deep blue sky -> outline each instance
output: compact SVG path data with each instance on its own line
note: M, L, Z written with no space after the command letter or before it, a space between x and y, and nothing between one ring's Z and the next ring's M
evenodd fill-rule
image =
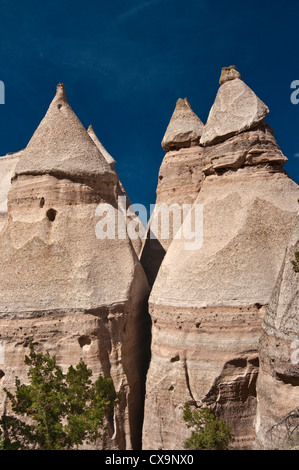
M228 0L224 1L192 0L42 0L0 0L0 79L5 83L6 103L0 106L0 156L24 148L44 115L55 93L57 83L64 82L69 103L85 127L92 123L98 137L117 162L116 169L133 203L154 204L159 167L164 155L161 142L178 98L188 97L194 111L205 122L217 91L221 66L236 65L243 79L271 109L267 121L272 126L279 145L289 160L285 167L293 179L299 184L299 105L293 105L290 100L292 80L299 80L298 41L299 1L253 0L247 2Z

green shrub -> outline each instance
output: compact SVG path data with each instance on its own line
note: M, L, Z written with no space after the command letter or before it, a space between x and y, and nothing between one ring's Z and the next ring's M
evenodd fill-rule
M294 271L297 273L299 273L299 252L296 252L295 255L295 260L292 261Z
M0 421L0 440L2 449L19 449L64 450L75 449L84 442L95 442L102 439L105 433L107 418L112 415L119 398L115 391L112 379L100 376L94 383L91 379L92 372L81 359L77 367L70 366L65 375L62 370L56 363L56 356L50 357L48 352L44 354L35 352L32 345L30 345L30 355L25 357L25 363L29 368L28 375L29 385L23 385L17 377L15 395L5 389L6 394L12 405L12 415L3 415Z
M197 408L193 410L187 402L184 407L183 416L185 422L188 428L192 428L191 436L184 442L184 448L190 450L230 450L229 444L233 438L231 431L230 426L221 419L216 417L209 408Z

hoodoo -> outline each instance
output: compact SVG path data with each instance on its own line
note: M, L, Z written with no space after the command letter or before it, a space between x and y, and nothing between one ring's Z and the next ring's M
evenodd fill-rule
M175 217L182 221L184 216L183 205L190 206L194 203L200 189L204 177L203 170L205 163L202 156L202 148L199 144L204 125L200 119L193 111L187 98L177 100L176 106L162 141L162 147L166 152L159 171L155 208L152 215L147 239L142 250L141 261L151 286L154 282L162 261L172 240L175 235L176 225L173 221ZM163 234L163 221L167 225L166 230ZM169 222L165 219L169 216ZM164 210L164 220L162 220Z
M111 376L117 389L122 391L122 402L110 424L108 441L104 444L110 448L121 449L139 448L141 444L141 426L143 407L143 394L148 346L146 303L148 292L148 284L140 263L129 239L97 239L95 228L98 221L96 209L100 203L110 204L117 212L117 191L118 177L68 104L63 85L58 85L56 94L44 118L17 162L8 196L8 210L6 223L1 233L0 276L1 293L0 302L0 325L1 339L5 348L5 363L2 370L1 389L13 385L15 375L25 381L24 355L28 353L28 340L32 337L37 348L46 349L56 355L58 363L64 367L78 363L81 358L91 367L95 376L100 373Z
M222 68L217 95L205 125L194 112L187 98L178 100L162 141L165 154L159 171L155 205L143 244L136 234L138 219L116 171L116 161L104 147L91 126L86 130L68 103L63 85L59 84L50 107L25 149L0 159L0 375L0 415L8 409L4 387L12 391L17 375L24 384L28 378L23 362L31 340L38 351L50 351L64 370L83 359L95 376L103 374L112 378L117 391L121 391L121 400L109 422L107 437L97 448L111 449L180 450L190 433L183 419L183 407L186 402L196 408L207 407L231 426L236 449L271 449L298 448L298 439L299 335L298 313L299 247L299 187L283 169L287 159L280 149L270 126L265 122L269 109L244 82L235 66Z
M186 250L184 238L173 240L163 260L149 298L149 308L152 321L152 336L151 361L147 377L143 444L145 449L181 449L189 432L183 422L182 409L185 401L197 406L208 406L231 425L235 438L234 447L244 449L252 448L255 436L254 423L256 412L256 384L259 363L258 348L262 320L283 261L290 236L298 220L298 206L299 188L283 170L283 164L287 161L276 143L272 129L263 121L269 110L242 81L234 67L222 72L221 85L200 140L206 165L203 171L205 178L192 209L194 214L198 205L203 208L203 245L194 251Z

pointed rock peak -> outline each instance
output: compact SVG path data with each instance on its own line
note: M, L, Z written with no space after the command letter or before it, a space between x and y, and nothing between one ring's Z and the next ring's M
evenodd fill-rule
M222 69L220 78L219 83L221 85L226 82L237 78L241 79L241 76L239 72L237 71L236 66L233 65L228 67L223 67Z
M51 174L77 178L95 178L104 177L108 180L115 180L115 174L111 169L106 160L87 132L67 101L64 86L58 83L55 97L51 103L47 112L28 144L16 168L16 176L23 174Z
M181 99L183 98L179 98L177 101L176 105L176 109L180 109L178 108L185 109L191 109L191 106L187 98Z
M92 125L89 125L87 131L89 135L98 149L104 157L108 164L113 168L116 162L113 157L109 154L105 148L99 140L94 130Z
M59 83L56 88L56 99L61 99L65 101L67 101L65 90L63 83Z
M183 99L179 98L177 102L176 106L162 141L162 146L165 151L174 150L184 147L189 147L198 144L203 130L204 125L197 115L193 111L187 98Z
M204 146L215 144L244 131L257 127L265 118L269 112L268 108L244 82L239 77L239 73L234 66L222 69L220 80L222 83L218 90L214 103L210 111L207 122L204 128L200 142Z

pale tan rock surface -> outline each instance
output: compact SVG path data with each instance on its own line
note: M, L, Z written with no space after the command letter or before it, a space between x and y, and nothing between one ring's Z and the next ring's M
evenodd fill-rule
M207 177L195 203L203 204L204 224L203 246L199 251L186 251L182 240L174 240L169 248L161 266L149 299L149 307L152 320L152 353L149 371L147 375L145 417L143 440L145 448L182 448L182 443L188 432L179 416L182 412L182 405L193 397L198 404L208 404L231 424L236 435L235 447L240 448L250 448L254 439L255 395L255 383L258 371L258 356L257 351L262 319L284 256L284 250L295 221L299 194L298 186L282 173L273 174L265 169L246 169L235 173L214 177ZM151 429L159 429L159 433L153 433Z
M299 315L299 274L294 271L292 263L295 258L295 253L299 251L299 242L294 242L298 238L299 222L294 233L294 237L287 250L282 265L263 323L263 330L259 345L260 359L260 368L257 386L258 402L256 422L257 448L266 449L299 449L298 431L293 434L294 440L288 438L286 425L289 424L291 432L299 422ZM287 424L284 420L288 414L297 409L297 418Z
M117 213L117 176L107 163L67 103L63 89L58 86L58 91L44 119L19 160L8 196L8 220L1 234L0 275L0 331L5 350L5 362L1 369L1 402L3 407L3 386L14 386L14 374L25 380L24 355L28 353L28 338L32 336L38 350L50 350L58 356L58 363L66 367L78 362L81 356L96 373L102 372L112 377L117 390L123 390L122 402L115 414L107 444L108 448L127 449L140 447L144 378L148 349L148 328L146 302L148 294L148 284L140 263L129 239L100 239L96 237L96 225L99 219L95 212L100 203L109 203Z
M193 145L198 145L204 126L202 122L199 118L193 111L187 98L183 99L181 98L177 101L176 106L162 141L162 146L165 151L176 150L182 147L187 147Z
M136 220L137 216L133 210L130 210L131 202L129 197L125 189L118 176L114 167L116 163L115 159L109 154L103 145L98 138L91 124L87 130L87 131L90 136L97 147L109 165L115 172L118 180L117 183L117 190L116 188L118 207L120 208L125 212L127 220L127 225ZM131 241L137 256L139 256L142 248L142 238L140 235L133 238L131 236ZM133 232L138 235L138 231ZM123 199L118 200L119 197Z
M150 297L152 302L171 301L172 305L182 306L231 305L250 305L254 295L257 303L266 304L273 287L273 277L278 275L289 233L293 226L297 210L298 186L287 175L264 168L253 167L225 173L224 175L207 177L195 202L203 205L204 221L203 246L198 251L185 250L185 239L174 240L168 250L168 254L161 267ZM177 259L175 271L170 268L174 259ZM263 273L268 270L269 274L263 278Z
M115 181L115 174L87 132L82 124L74 113L67 101L63 84L57 85L57 92L46 114L26 147L26 151L16 168L16 176L27 174L35 175L40 174L50 174L61 177L67 176L69 177L94 178L101 177L102 180L109 181ZM42 157L40 151L43 150Z
M252 166L260 164L282 165L287 162L287 158L283 154L277 143L272 130L266 123L262 123L253 129L231 137L217 145L208 146L203 149L203 157L206 163L203 171L205 175L221 173L222 170L228 169L236 169L248 166Z
M7 198L11 185L11 179L14 174L14 171L19 159L19 153L7 155L0 158L0 233L3 228L7 219Z
M87 131L89 135L92 139L97 147L99 149L109 165L113 168L116 162L115 161L115 160L105 148L98 138L92 126L93 125L90 125L87 130Z
M234 135L255 127L262 122L269 112L268 108L256 95L237 75L235 69L234 74L236 78L228 79L223 78L219 80L222 84L219 89L214 103L210 111L206 125L204 127L200 141L203 146L214 144Z
M149 300L149 308L152 321L152 355L146 383L145 415L143 431L143 445L145 449L182 449L184 440L191 434L182 420L182 409L185 402L190 401L200 406L209 406L232 426L235 437L234 448L251 449L255 440L256 384L259 367L258 347L262 321L284 258L285 250L298 219L299 186L281 169L286 160L278 146L269 127L262 122L256 127L231 136L224 141L204 148L203 157L207 159L204 171L206 175L192 209L191 215L195 221L196 207L203 207L203 244L196 250L186 249L187 238L174 239L167 251L153 286ZM228 101L223 103L224 115L231 102L228 94ZM237 78L224 83L221 87L240 80ZM244 116L248 109L245 101Z
M178 219L182 221L184 216L183 209L184 205L192 206L200 190L204 176L203 171L205 164L202 154L202 147L197 144L202 131L203 125L201 121L192 110L189 102L186 98L177 100L176 107L166 131L162 144L166 152L159 171L156 195L156 205L149 223L148 234L141 253L141 261L151 286L152 286L164 256L180 224L172 223L175 216L179 214ZM165 214L169 208L169 223L167 217L162 219L163 207L166 207ZM163 228L163 220L167 227Z

